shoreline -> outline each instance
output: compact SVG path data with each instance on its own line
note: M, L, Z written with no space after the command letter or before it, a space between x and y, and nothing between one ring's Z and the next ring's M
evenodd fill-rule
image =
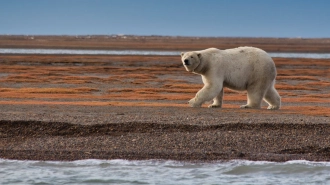
M191 108L186 104L202 86L201 76L191 74L185 71L179 56L75 55L1 55L0 60L0 158L26 160L54 160L103 159L130 159L134 160L157 159L188 161L223 161L237 159L260 161L284 161L293 160L330 161L330 94L330 59L277 58L273 58L277 69L276 87L282 98L282 109L274 111L266 110L266 103L262 104L262 109L258 110L238 108L246 102L246 93L225 89L223 109L208 109L206 104L201 108ZM166 50L173 47L177 51L185 49L193 50L211 45L228 48L241 44L256 46L269 51L275 50L307 52L330 52L330 42L326 39L288 39L206 38L202 39L192 38L142 37L112 38L102 41L101 37L88 39L69 37L36 37L29 40L24 37L9 37L0 36L0 48L9 46L51 48L62 47L66 48L141 49L153 48Z

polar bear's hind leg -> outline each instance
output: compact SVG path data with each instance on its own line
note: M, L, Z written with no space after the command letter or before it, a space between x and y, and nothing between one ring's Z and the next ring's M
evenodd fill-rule
M267 91L265 95L264 99L269 105L267 109L270 109L275 110L280 108L281 104L281 99L278 93L272 84Z
M247 97L248 96L247 104L245 105L240 106L240 108L247 108L260 109L261 107L262 96L260 95L248 93Z
M220 108L222 107L223 93L223 87L221 91L213 100L213 104L209 105L208 108Z
M261 88L257 86L250 86L247 90L247 104L245 105L240 106L240 108L247 108L260 109L261 107L261 103L264 96L265 92L266 91L262 90L266 88Z

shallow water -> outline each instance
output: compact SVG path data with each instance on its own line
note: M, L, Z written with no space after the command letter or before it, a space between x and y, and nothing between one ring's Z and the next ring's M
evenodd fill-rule
M292 161L282 163L264 162L258 162L239 160L235 160L227 162L199 163L173 161L157 160L131 161L123 160L83 160L67 162L35 161L25 161L0 159L0 184L100 184L181 184L185 185L200 184L294 184L330 184L330 162L324 162Z
M133 50L85 50L65 49L1 49L0 47L0 53L5 54L70 54L81 55L85 54L90 55L171 55L178 55L181 53L174 51L153 51Z
M176 51L154 51L132 50L86 50L64 49L12 49L10 48L6 49L0 48L0 54L70 54L81 55L85 54L92 55L166 55L173 56L180 55L180 52ZM330 58L330 53L270 53L271 57L292 58L315 58L319 59L324 58Z

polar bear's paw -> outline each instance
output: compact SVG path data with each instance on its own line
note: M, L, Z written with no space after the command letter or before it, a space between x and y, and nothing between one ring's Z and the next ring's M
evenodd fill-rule
M207 107L209 108L221 108L221 105L212 104Z
M248 105L243 105L241 106L239 107L241 108L252 108Z
M269 105L267 109L270 110L277 110L281 107L274 105Z
M201 107L201 104L197 104L195 98L192 98L192 99L188 101L189 106L192 107Z
M253 109L260 109L260 105L259 107L257 106L253 106L246 104L248 105L244 105L240 106L240 108Z

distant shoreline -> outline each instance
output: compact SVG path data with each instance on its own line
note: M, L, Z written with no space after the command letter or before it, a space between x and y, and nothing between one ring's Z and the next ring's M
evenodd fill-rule
M137 37L141 38L145 37L145 38L149 37L160 38L198 38L229 38L233 39L236 38L243 39L241 38L250 39L262 39L260 38L267 39L317 39L330 39L330 38L326 37L265 37L259 36L261 37L255 36L257 37L245 36L191 36L171 35L142 35L122 34L0 34L0 37L4 36L13 37L19 36L28 37L79 37L83 38L82 37L86 38L87 37L91 38L96 37Z
M242 46L251 46L258 47L268 52L295 52L318 53L330 53L330 38L266 38L261 37L257 38L249 37L192 37L170 36L145 36L123 35L85 35L87 36L53 35L49 36L41 35L0 35L0 48L38 48L61 49L128 49L151 50L177 51L198 50L213 47L224 49Z

